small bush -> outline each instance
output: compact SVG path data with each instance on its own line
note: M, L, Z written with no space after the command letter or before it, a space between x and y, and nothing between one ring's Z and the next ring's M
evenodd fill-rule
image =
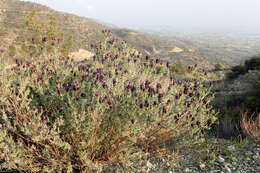
M175 73L179 75L185 75L189 72L187 68L183 66L184 65L180 62L178 62L170 68L171 72Z
M0 96L0 108L1 112L0 125L0 170L7 171L14 170L28 172L55 172L90 171L98 168L95 164L122 158L126 158L135 151L156 152L169 141L180 140L193 140L195 135L200 136L202 131L208 129L215 120L216 114L210 105L213 96L210 94L210 90L202 86L199 82L193 83L186 83L176 81L166 74L156 73L156 69L146 64L152 63L168 72L168 67L164 64L158 64L152 60L142 57L132 52L137 52L118 41L110 41L114 38L108 37L100 44L91 46L96 53L92 60L87 60L81 63L75 62L69 58L63 58L58 54L46 57L36 58L32 61L26 60L16 60L16 65L11 69L7 69L1 77Z
M249 70L260 70L260 56L258 55L256 56L255 56L250 59L245 61L244 65L238 65L231 68L231 72L227 74L227 78L231 79L235 79L236 78L240 75L243 75L249 72Z
M42 55L46 54L50 55L56 51L60 52L64 56L68 56L69 53L72 48L73 37L69 36L65 36L62 31L58 27L56 19L54 17L50 17L48 23L44 23L40 21L37 17L36 12L31 12L26 18L25 29L29 31L28 34L26 32L26 36L19 38L22 42L21 48L21 52L22 56L33 57L39 57Z
M248 70L246 71L251 70L260 70L260 55L256 56L255 56L250 59L245 61L245 68Z
M255 91L255 93L259 95L260 91L260 71L253 71L248 74L248 78L253 87Z
M241 109L238 107L232 107L228 106L228 109L224 110L221 110L219 116L220 114L221 118L219 118L219 122L216 126L217 135L218 137L229 138L233 138L237 137L240 133L239 125Z
M236 65L238 66L235 66L231 68L231 72L227 74L227 78L230 79L234 79L238 77L239 75L243 75L246 74L247 71L245 67L241 65Z
M259 113L260 111L260 78L260 71L250 71L247 75L247 79L248 79L252 87L249 92L251 92L251 94L248 94L245 98L246 105L248 109L248 111L253 112Z
M226 67L222 64L218 64L220 63L216 64L215 65L215 70L218 71L223 71L225 68Z

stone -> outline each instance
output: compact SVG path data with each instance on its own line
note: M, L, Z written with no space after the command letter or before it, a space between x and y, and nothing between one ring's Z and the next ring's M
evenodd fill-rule
M190 172L192 171L188 168L187 168L183 171L186 172Z
M255 160L256 160L260 159L260 157L258 155L254 155L253 158Z
M245 157L247 158L244 160L249 161L252 159L250 157Z
M226 148L230 151L235 151L235 146L233 145L229 146Z
M226 173L232 173L231 169L227 166L225 166L225 169Z
M84 49L80 49L76 52L74 52L70 54L70 56L73 60L78 62L82 61L86 59L90 59L95 55L94 53Z
M174 47L170 52L178 53L183 52L183 49L182 49L178 47Z
M249 156L254 154L250 151L249 151L245 153L247 154L245 155Z
M219 156L218 157L218 161L221 163L225 162L225 159L223 157Z
M203 169L207 166L203 163L199 165L200 169Z
M233 173L242 173L238 170L237 170Z
M153 166L153 164L148 161L147 161L146 165L148 168L152 168Z

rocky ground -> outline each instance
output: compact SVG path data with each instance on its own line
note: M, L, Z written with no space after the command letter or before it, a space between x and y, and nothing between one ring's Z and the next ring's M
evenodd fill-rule
M248 141L237 142L228 140L220 139L210 139L196 146L190 147L177 152L175 150L175 154L160 156L155 159L151 157L147 156L140 157L139 159L133 159L129 167L125 167L121 165L118 165L112 169L110 168L105 170L104 173L119 173L123 172L136 173L260 173L260 144Z

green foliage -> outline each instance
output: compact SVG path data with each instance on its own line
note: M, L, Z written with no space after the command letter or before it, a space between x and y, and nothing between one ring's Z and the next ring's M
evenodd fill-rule
M184 66L183 65L180 61L178 62L174 65L172 66L170 70L172 70L170 71L179 75L186 75L188 73L188 69Z
M251 59L245 61L244 65L240 65L232 67L231 70L233 72L226 74L228 75L227 77L231 79L235 79L236 78L240 75L243 75L249 72L249 70L260 70L260 56L258 55L256 56L254 56L250 58Z
M248 77L252 85L256 91L256 93L260 94L259 93L260 89L260 71L253 71L253 73L252 71Z
M225 67L223 64L217 63L219 64L215 64L215 70L218 71L222 71L226 68Z
M232 72L234 72L229 75L234 78L238 76L238 75L245 74L248 81L243 81L245 82L249 82L253 88L252 89L248 88L248 94L245 96L241 96L239 97L244 97L239 99L242 100L243 100L244 106L249 109L252 110L259 107L260 99L259 101L260 83L260 76L258 68L259 68L259 64L260 60L259 56L255 56L248 60L246 61L244 66L236 66L232 68ZM233 97L233 100L237 99Z
M233 79L235 83L228 86L223 86L226 88L221 90L227 90L215 99L215 104L216 108L220 109L220 111L223 116L220 121L220 129L222 134L230 134L224 136L234 136L236 130L238 133L239 126L241 126L241 115L243 112L247 112L250 114L245 114L245 116L253 114L253 115L257 115L259 113L260 103L260 84L259 61L259 56L255 56L248 60L247 60L243 66L242 65L233 67L231 72L227 74L229 79ZM236 83L237 90L230 87ZM240 75L245 75L240 78L237 77Z
M238 65L239 66L235 66L231 69L233 73L234 73L238 75L245 74L246 72L246 68L245 70L244 66Z
M245 61L245 67L247 71L250 70L260 70L260 55L256 55L258 56L254 56L250 59Z
M238 66L235 66L231 68L231 72L229 73L227 73L227 78L230 79L235 79L240 75L242 75L246 73L247 71L245 67L241 65L236 65Z
M64 36L64 35L59 28L56 20L54 17L50 17L49 22L46 24L41 22L37 17L36 13L32 12L27 16L26 20L25 27L29 32L29 36L26 36L23 41L23 45L21 46L24 54L26 56L38 57L44 54L52 54L56 52L61 52L63 56L67 56L69 53L73 45L72 44L73 40L71 36L67 37Z
M186 141L193 140L195 136L201 136L201 132L209 128L216 119L216 114L209 104L213 98L211 91L200 83L176 81L170 77L170 69L166 64L146 65L152 61L144 58L135 50L110 35L108 31L104 31L106 36L101 44L91 45L96 55L91 59L79 63L70 58L65 58L58 53L48 56L38 55L32 60L16 60L15 67L2 69L0 88L0 170L4 171L39 172L71 172L75 171L92 172L99 169L97 163L109 161L116 159L127 158L135 151L155 152L160 151L163 145L170 141ZM41 33L40 29L32 23L31 27ZM42 47L40 42L35 48ZM157 73L158 66L161 72Z
M247 98L248 107L251 109L249 110L254 110L258 112L260 111L259 109L260 107L260 71L252 71L248 73L247 76L253 88L251 92L253 93Z

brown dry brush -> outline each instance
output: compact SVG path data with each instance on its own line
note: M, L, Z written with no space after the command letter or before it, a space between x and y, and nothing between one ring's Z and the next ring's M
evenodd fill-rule
M251 115L253 116L248 116L248 113L243 113L240 122L240 126L242 130L242 133L248 137L248 138L253 140L257 142L260 142L260 114L256 115L257 116ZM256 118L251 118L254 117Z

